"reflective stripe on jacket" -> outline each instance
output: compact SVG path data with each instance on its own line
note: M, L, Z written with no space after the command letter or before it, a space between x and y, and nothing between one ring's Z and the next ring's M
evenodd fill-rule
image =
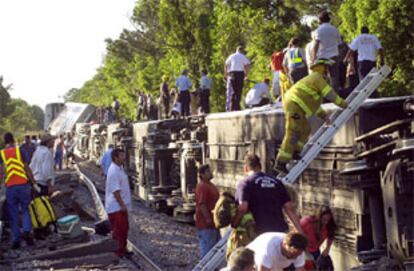
M317 114L318 116L322 117L327 114L320 108L323 98L325 98L339 106L343 108L347 106L347 103L343 99L339 97L319 72L312 72L311 74L305 77L298 82L290 88L286 94L286 99L294 102L304 111L307 117Z
M2 158L3 162L5 166L5 183L6 187L17 185L28 184L28 179L24 167L23 161L21 157L20 149L17 145L16 147L7 148L1 151L0 154Z

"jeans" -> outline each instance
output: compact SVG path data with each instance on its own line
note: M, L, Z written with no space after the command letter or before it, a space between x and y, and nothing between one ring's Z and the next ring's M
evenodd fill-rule
M362 81L369 73L375 66L376 68L376 62L367 60L363 60L365 61L359 61L358 64L358 70L359 80ZM376 89L370 96L370 98L376 98L378 95Z
M6 196L8 209L8 213L10 220L10 224L12 232L12 242L19 242L21 238L20 234L19 215L19 209L21 209L22 217L23 231L29 233L32 229L31 219L28 207L32 199L31 188L29 184L23 185L16 185L6 188Z
M332 59L335 63L331 66L329 70L331 81L332 87L337 94L340 88L340 61L338 56L334 56L336 57L331 57L331 61Z
M234 71L229 73L229 76L227 80L227 92L226 111L236 111L241 109L240 104L244 82L244 79L245 75L243 71Z
M202 112L206 114L210 113L210 106L209 102L210 90L208 89L203 89L201 90L200 101Z
M219 230L215 229L200 229L202 230L197 230L197 236L199 241L200 251L200 259L202 259L214 246L221 238L220 235Z
M292 83L293 84L294 84L303 78L308 75L308 71L306 66L302 66L304 67L301 67L293 69L289 69L289 76Z
M58 149L55 153L54 162L54 166L55 168L57 164L59 166L59 170L62 170L63 155L63 151L59 150Z
M190 94L188 90L184 90L179 92L179 102L181 103L182 109L182 116L189 116L190 114Z

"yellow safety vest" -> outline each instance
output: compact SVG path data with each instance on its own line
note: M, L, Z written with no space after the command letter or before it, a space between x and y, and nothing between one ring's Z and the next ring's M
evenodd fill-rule
M5 174L6 172L5 183L6 187L17 185L26 184L28 183L28 179L25 171L23 162L21 158L20 148L18 146L12 147L4 149L0 152L1 157L5 166Z
M290 63L294 66L298 65L296 64L301 64L303 63L303 59L299 54L299 48L292 48L294 49L290 49L289 53Z

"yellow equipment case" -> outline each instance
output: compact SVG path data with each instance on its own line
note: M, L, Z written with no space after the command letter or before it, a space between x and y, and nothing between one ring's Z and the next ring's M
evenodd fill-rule
M47 196L36 196L31 202L29 206L29 210L31 218L32 225L35 230L38 229L42 229L46 228L49 224L54 224L55 226L57 221L56 216L54 210Z

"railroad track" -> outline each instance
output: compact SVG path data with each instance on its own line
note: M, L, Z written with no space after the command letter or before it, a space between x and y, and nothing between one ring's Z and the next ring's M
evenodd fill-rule
M75 165L76 172L79 176L80 180L87 186L93 198L99 219L102 220L107 220L108 216L106 212L103 204L99 194L94 184L80 169L78 165ZM138 267L143 270L156 271L162 271L162 269L157 265L147 256L129 240L128 240L127 248L135 254L129 259Z

